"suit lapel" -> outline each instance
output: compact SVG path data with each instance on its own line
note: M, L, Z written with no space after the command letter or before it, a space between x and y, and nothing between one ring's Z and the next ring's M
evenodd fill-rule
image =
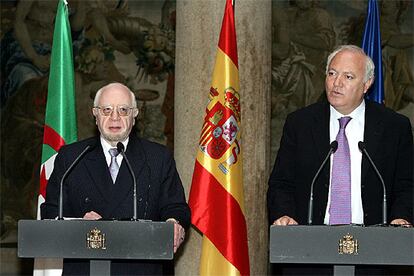
M330 116L329 105L327 102L323 102L319 106L314 113L313 124L311 127L312 131L313 144L314 144L318 155L321 160L324 158L329 150L330 139L329 132L329 122Z
M329 131L330 113L328 101L320 104L314 113L313 124L311 127L312 129L312 134L313 144L315 148L315 160L319 160L317 166L312 173L312 177L315 174L317 169L320 165L324 159L329 150L330 138ZM330 176L329 174L330 170L330 161L328 158L328 161L325 165L323 170L322 170L314 187L314 198L316 199L315 208L314 210L319 210L319 212L325 212L326 206L328 199L329 182ZM315 217L315 223L322 224L323 222L323 217L316 214ZM318 211L314 212L318 214Z
M367 151L375 161L375 156L373 156L375 153L380 152L379 147L380 142L382 134L384 130L384 125L380 115L377 111L372 103L366 100L365 118L364 137L364 141L366 146ZM364 181L368 170L370 165L364 157L363 157L361 173L361 183L365 183Z
M90 177L93 181L93 183L100 192L105 200L108 201L110 200L112 180L108 169L104 154L103 155L103 150L98 137L97 145L87 157L85 164L88 173Z

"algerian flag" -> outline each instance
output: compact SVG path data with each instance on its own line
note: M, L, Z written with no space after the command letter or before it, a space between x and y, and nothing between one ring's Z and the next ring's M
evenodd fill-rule
M46 190L47 182L53 170L54 160L58 151L63 145L72 143L77 140L77 131L76 120L74 70L72 48L71 30L68 18L68 9L66 1L60 0L58 5L53 40L48 88L43 141L40 180L40 191L38 201L38 219L40 219L40 204L44 202L46 197ZM35 259L34 275L42 275L61 274L62 261L59 259Z

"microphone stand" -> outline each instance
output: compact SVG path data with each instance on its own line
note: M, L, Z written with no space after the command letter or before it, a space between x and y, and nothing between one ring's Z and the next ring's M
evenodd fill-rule
M328 153L322 163L315 175L311 183L310 194L308 206L308 225L312 225L313 215L313 188L317 178L330 157L332 153L333 153L337 150L338 144L338 143L335 139L330 145L330 149Z
M68 175L79 161L89 150L92 146L93 145L87 145L83 151L80 154L72 163L69 167L65 172L62 177L60 182L59 201L59 203L58 220L63 220L63 185L64 181Z
M124 145L120 142L118 142L117 147L118 151L123 157L131 174L133 181L133 220L136 221L138 220L137 215L137 184L135 175L128 159L124 151Z
M358 146L362 153L366 156L369 161L369 162L373 168L381 183L383 188L383 194L382 215L383 225L387 225L387 205L386 188L385 183L382 177L375 164L368 153L366 149L366 146L364 142L360 141L359 143L358 141Z

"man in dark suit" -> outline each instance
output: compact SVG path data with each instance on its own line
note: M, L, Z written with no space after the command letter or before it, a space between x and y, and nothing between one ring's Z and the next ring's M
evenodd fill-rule
M364 100L364 96L374 79L374 63L359 47L349 45L340 47L328 57L325 85L327 100L308 106L289 115L286 120L278 154L269 182L268 199L269 221L276 225L307 224L308 201L312 179L329 150L330 142L335 140L339 128L338 119L345 116L352 117L345 130L348 139L351 161L351 223L370 225L382 223L382 185L374 170L358 148L358 141L364 141L367 149L383 178L386 186L388 201L388 223L409 225L413 222L413 141L410 122L407 118L376 103ZM329 224L330 183L332 179L332 162L328 162L314 185L314 224Z
M383 190L382 185L374 170L358 147L358 141L364 141L368 152L382 175L386 186L388 205L388 223L410 226L413 222L413 139L409 119L376 103L364 100L364 96L374 80L374 63L358 46L346 45L338 48L328 57L325 84L327 100L313 104L288 115L284 127L279 150L269 181L269 187L267 197L270 224L284 225L307 224L309 195L312 180L330 148L330 143L337 139L340 126L339 120L343 117L350 117L344 129L349 147L350 158L348 175L350 188L348 208L350 211L348 223L371 225L382 223L382 210ZM331 157L314 184L314 197L313 224L333 224L330 219L334 214L332 204L336 191L332 186L334 175L333 161L335 156L341 149L340 143L338 149ZM304 273L296 270L292 273ZM340 199L346 197L341 194ZM305 274L311 273L308 269Z
M138 218L157 221L168 221L174 224L174 253L184 239L185 232L183 228L188 228L190 223L190 211L185 199L184 191L172 156L164 146L139 138L131 133L138 111L134 94L124 85L117 83L112 83L100 89L95 96L93 111L101 137L94 137L62 147L56 158L53 172L48 183L46 195L46 202L41 205L41 212L42 218L56 218L58 213L59 182L67 168L88 145L92 145L91 149L80 161L66 179L64 187L63 216L82 218L89 220L104 219L127 219L133 217L133 185L132 178L126 163L122 161L123 157L115 150L118 142L122 143L126 149L125 153L137 178ZM115 275L138 275L163 274L163 267L161 262L149 262L125 260L112 260L111 273ZM63 275L82 275L89 274L89 261L76 260L64 260Z

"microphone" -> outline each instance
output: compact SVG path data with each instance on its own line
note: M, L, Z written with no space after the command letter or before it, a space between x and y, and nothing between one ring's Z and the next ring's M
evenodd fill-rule
M337 149L338 147L338 143L335 139L330 145L330 149L315 175L311 183L310 193L308 209L308 224L311 225L312 225L313 215L313 188L317 178L330 157Z
M386 191L386 187L382 176L378 170L375 164L368 153L366 149L366 145L364 142L360 141L359 143L358 141L358 146L361 152L366 156L381 182L382 183L383 191L383 208L382 212L383 220L383 224L386 225L387 223L387 204Z
M127 157L126 158L125 150L124 152L125 148L124 145L120 142L117 143L117 148L118 152L122 155L126 163L132 177L133 181L133 208L133 220L135 221L139 220L137 218L137 184L135 175L133 170Z
M94 144L88 144L84 149L78 156L71 164L68 168L64 173L62 177L60 182L59 201L59 205L58 220L63 220L63 184L68 175L72 170L84 156L85 154L93 148L94 148Z

